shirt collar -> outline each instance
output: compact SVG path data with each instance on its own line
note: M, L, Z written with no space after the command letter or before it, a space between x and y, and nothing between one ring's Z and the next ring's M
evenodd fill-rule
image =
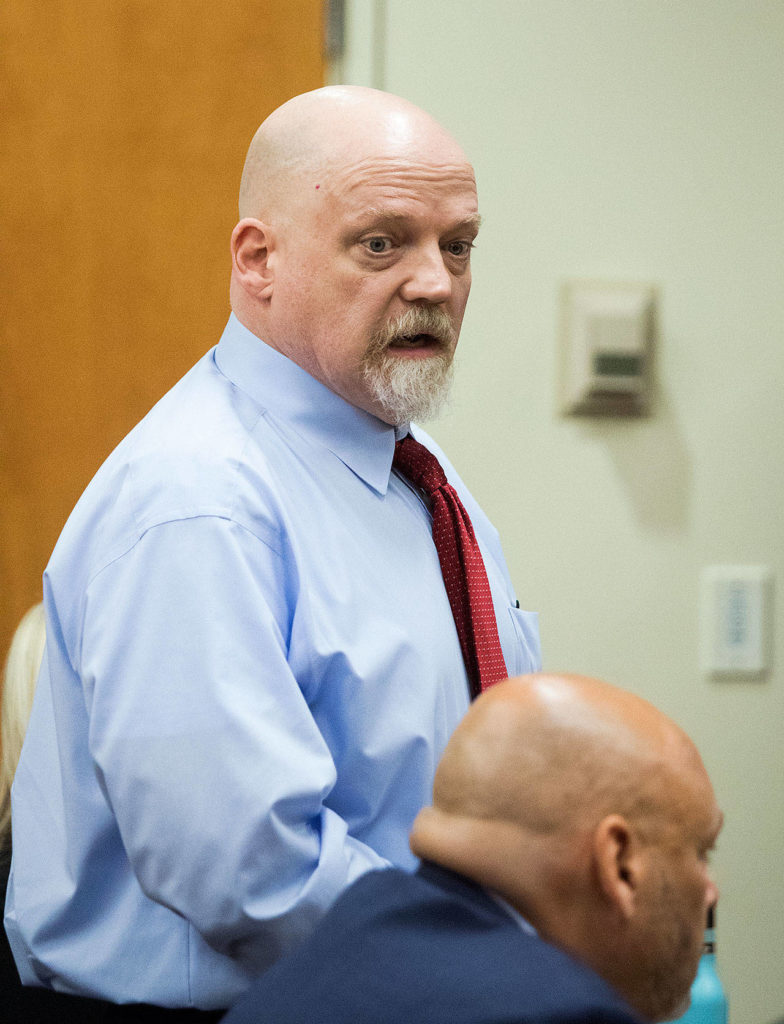
M394 427L352 405L313 377L290 359L268 345L244 326L232 312L215 352L215 362L222 373L268 412L286 422L301 436L327 448L366 483L381 495L385 494L389 484L395 441L408 433L409 423Z
M532 936L537 936L538 934L536 930L522 914L506 900L493 890L486 889L487 895L513 919L521 930Z

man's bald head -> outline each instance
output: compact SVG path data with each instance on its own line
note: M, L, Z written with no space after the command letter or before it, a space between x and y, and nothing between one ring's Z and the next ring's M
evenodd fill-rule
M296 96L273 111L257 130L248 151L240 185L239 218L251 217L263 219L289 215L299 195L309 195L314 182L322 188L329 188L330 173L334 168L360 165L367 155L385 154L392 158L398 153L409 159L415 146L431 157L435 146L441 149L445 158L468 163L461 149L445 129L426 112L403 98L371 88L341 85L326 87Z
M688 989L699 952L705 910L717 892L703 868L705 852L715 840L721 821L705 769L692 741L676 724L644 700L593 678L539 674L505 681L486 692L473 704L448 744L435 776L433 805L419 813L410 841L415 854L457 871L499 893L528 918L543 935L589 962L642 1013L652 1017L665 1015ZM665 962L673 980L663 983L652 967ZM674 974L670 962L676 949L686 965ZM667 931L659 961L651 933L658 938ZM649 969L640 968L640 956L646 943Z

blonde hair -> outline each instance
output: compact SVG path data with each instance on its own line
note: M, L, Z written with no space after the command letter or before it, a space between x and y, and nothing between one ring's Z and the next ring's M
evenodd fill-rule
M5 666L0 723L0 849L10 841L10 824L11 814L10 791L22 747L32 705L34 693L45 644L45 621L43 605L39 603L30 608L20 622L13 636Z

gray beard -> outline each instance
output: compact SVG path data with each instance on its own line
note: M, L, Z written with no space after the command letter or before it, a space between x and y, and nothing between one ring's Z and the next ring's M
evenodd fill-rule
M397 318L383 325L370 340L363 362L363 376L371 394L383 411L385 419L397 426L412 420L428 420L436 416L448 397L453 375L452 363L456 335L448 315L440 308L433 306L414 306ZM412 337L418 334L427 334L440 345L440 350L425 358L411 359L390 355L389 349L396 341Z
M411 421L424 421L435 418L441 410L448 397L453 377L453 366L450 354L441 354L422 359L403 359L385 354L381 360L365 367L364 371L365 379L373 396L383 410L387 420L396 425Z

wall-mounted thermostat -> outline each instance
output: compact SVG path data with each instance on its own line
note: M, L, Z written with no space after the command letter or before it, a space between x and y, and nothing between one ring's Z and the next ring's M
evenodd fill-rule
M564 285L562 296L560 404L563 413L590 415L644 415L649 411L650 401L655 294L653 285L617 282L571 281Z

